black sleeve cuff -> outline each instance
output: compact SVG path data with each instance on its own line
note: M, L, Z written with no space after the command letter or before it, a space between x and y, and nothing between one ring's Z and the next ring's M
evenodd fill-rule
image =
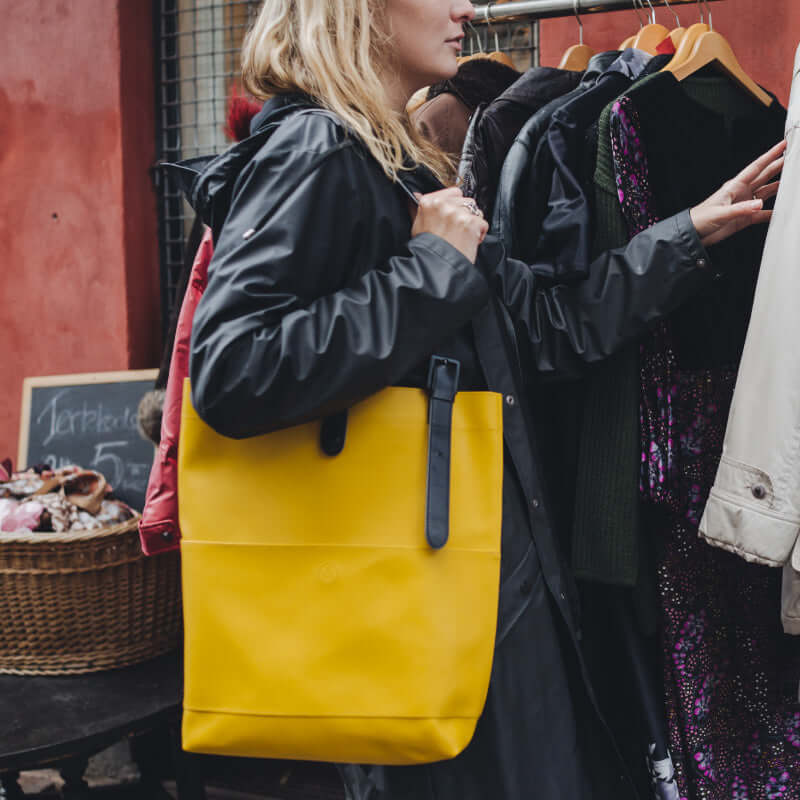
M711 271L712 267L711 260L700 240L699 235L691 219L690 211L688 209L676 214L673 218L681 245L686 255L687 260L691 261L699 269Z

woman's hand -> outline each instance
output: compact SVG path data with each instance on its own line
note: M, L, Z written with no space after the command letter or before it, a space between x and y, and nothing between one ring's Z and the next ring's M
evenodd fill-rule
M714 244L755 223L768 222L773 212L763 209L764 201L777 194L779 181L770 182L780 173L783 167L786 142L782 141L753 162L706 200L690 210L692 221L704 246Z
M426 232L436 234L457 249L474 265L477 255L477 248L484 239L489 227L482 214L473 201L464 197L460 189L452 187L423 195L416 194L419 203L411 234L415 236Z

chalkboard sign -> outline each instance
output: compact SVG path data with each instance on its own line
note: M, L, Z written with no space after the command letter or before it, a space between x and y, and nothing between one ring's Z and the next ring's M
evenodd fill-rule
M140 437L137 426L138 401L153 386L158 370L131 371L25 378L24 383L18 461L19 469L46 462L53 468L74 464L101 472L112 487L116 496L138 510L142 509L154 452L153 443Z

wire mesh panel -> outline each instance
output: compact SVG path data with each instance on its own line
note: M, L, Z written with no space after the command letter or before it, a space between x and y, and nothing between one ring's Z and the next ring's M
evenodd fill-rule
M260 5L260 0L155 0L157 7L158 81L158 144L160 160L167 162L220 152L229 144L224 133L227 101L231 88L238 80L241 44L245 33ZM166 325L176 301L177 283L183 267L185 244L194 216L178 188L162 173L158 174L160 210L161 272L163 320Z
M153 0L155 4L156 36L158 59L158 160L168 162L220 152L229 144L224 134L227 100L232 87L238 81L240 48L245 33L261 4L261 0ZM194 216L177 186L159 170L157 179L159 197L162 307L165 333L175 305L179 279L183 269L186 243ZM538 26L536 22L475 25L465 43L465 53L500 49L509 53L516 68L522 71L538 63Z
M515 68L521 72L539 64L539 28L537 20L527 22L477 23L468 27L463 52L467 56L482 52L502 51L508 53Z

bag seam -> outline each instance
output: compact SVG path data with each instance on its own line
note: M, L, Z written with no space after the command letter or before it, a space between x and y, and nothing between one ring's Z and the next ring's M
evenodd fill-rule
M446 720L450 719L465 720L473 720L478 718L481 712L477 711L473 714L440 716L434 715L400 715L394 714L356 715L334 714L304 714L239 711L224 709L215 710L211 709L202 709L183 704L184 711L205 714L226 714L234 716L243 716L280 719L368 719L415 720Z

